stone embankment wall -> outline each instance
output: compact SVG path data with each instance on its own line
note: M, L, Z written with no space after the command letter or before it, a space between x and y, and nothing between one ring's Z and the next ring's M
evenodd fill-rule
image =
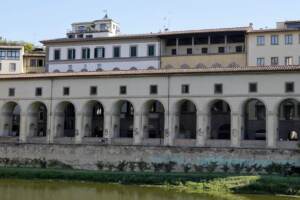
M107 146L89 145L74 145L52 144L0 144L0 165L20 166L28 164L30 160L36 161L40 160L45 162L50 161L55 161L76 169L107 170L138 170L142 168L145 170L163 170L165 164L171 164L171 171L219 171L223 170L227 172L231 170L248 171L262 170L267 166L276 163L282 165L289 164L293 166L300 166L300 150L259 149L233 148L208 148L156 147L134 146L117 146L111 145Z

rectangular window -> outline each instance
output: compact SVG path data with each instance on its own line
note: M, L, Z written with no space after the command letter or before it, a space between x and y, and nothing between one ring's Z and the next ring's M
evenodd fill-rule
M137 57L137 46L131 46L130 49L130 57Z
M127 87L125 86L120 86L120 95L126 95L127 93Z
M278 45L279 43L279 39L278 35L271 35L271 45Z
M91 86L90 89L90 95L97 95L97 86Z
M236 46L236 52L238 53L243 52L243 46Z
M202 48L201 50L202 54L207 54L208 52L208 48Z
M148 56L155 56L155 45L148 45Z
M264 66L265 64L265 59L261 57L262 58L257 58L257 66Z
M177 50L176 49L172 49L171 52L172 55L177 55Z
M158 90L157 85L150 85L150 94L157 94L158 92Z
M82 48L82 59L86 59L84 60L89 59L90 59L90 49L88 48Z
M286 82L285 85L285 91L286 93L290 93L294 92L294 82Z
M9 63L9 72L15 72L16 70L16 63Z
M39 59L38 62L38 67L44 67L44 60L43 59Z
M189 85L183 84L185 85L182 85L181 91L182 89L182 94L188 94L189 92Z
M256 93L257 91L257 83L249 83L249 92L252 93Z
M285 57L285 65L293 65L293 57Z
M97 58L105 58L105 48L103 47L97 47L96 49L95 47L94 57Z
M191 48L187 48L187 55L189 55L193 54L193 49Z
M292 34L289 34L285 35L285 44L288 45L292 45L293 43L293 35Z
M113 47L113 57L115 58L119 58L120 56L120 47L119 46L117 47Z
M12 97L15 96L15 88L9 88L8 92L8 96Z
M68 87L63 87L63 94L64 96L68 96L70 93L70 88Z
M225 53L225 48L223 47L218 47L218 53Z
M262 46L265 45L265 37L263 36L257 36L257 44L258 46Z
M277 57L271 57L271 64L272 66L280 64L279 63L279 58Z
M42 89L43 88L39 87L35 89L35 96L42 96Z
M37 60L35 59L31 59L30 62L30 67L37 67Z
M74 49L68 49L68 60L74 60L76 57L76 50Z
M217 94L222 94L223 92L223 85L221 84L215 84L214 87L214 93Z
M0 50L0 59L6 59L6 51L4 50Z
M7 59L15 60L20 58L20 51L16 50L8 50L7 53Z
M60 60L61 58L61 53L60 49L55 49L54 52L54 60Z

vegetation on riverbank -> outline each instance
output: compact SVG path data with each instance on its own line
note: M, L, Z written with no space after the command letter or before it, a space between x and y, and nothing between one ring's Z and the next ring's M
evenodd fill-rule
M0 168L0 178L5 179L42 179L80 181L86 181L106 183L114 183L161 186L167 189L175 190L183 192L192 193L214 195L224 195L253 193L283 194L286 195L300 195L300 180L299 176L294 176L288 177L271 175L244 176L232 174L204 173L164 173L142 172L105 172L80 170L46 169L18 168Z

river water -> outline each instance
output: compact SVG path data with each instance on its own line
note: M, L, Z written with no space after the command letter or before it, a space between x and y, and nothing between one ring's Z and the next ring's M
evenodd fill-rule
M101 184L93 183L75 182L53 181L36 181L14 180L0 180L0 200L221 200L221 197L212 197L196 195L185 194L154 187L127 186L116 184ZM280 197L260 195L257 196L253 195L249 196L236 196L228 197L228 200L291 200L295 198Z

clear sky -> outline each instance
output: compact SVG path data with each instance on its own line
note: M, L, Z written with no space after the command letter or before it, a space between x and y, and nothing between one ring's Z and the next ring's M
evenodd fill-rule
M293 20L300 19L300 0L104 0L18 0L0 0L0 15L1 21L0 32L0 36L10 40L23 40L36 43L41 40L64 37L67 30L71 28L70 24L76 22L93 20L103 18L105 9L111 17L121 24L121 33L136 33L157 32L162 29L167 24L171 30L180 30L210 28L243 26L247 26L250 22L254 23L255 28L274 27L276 21Z

